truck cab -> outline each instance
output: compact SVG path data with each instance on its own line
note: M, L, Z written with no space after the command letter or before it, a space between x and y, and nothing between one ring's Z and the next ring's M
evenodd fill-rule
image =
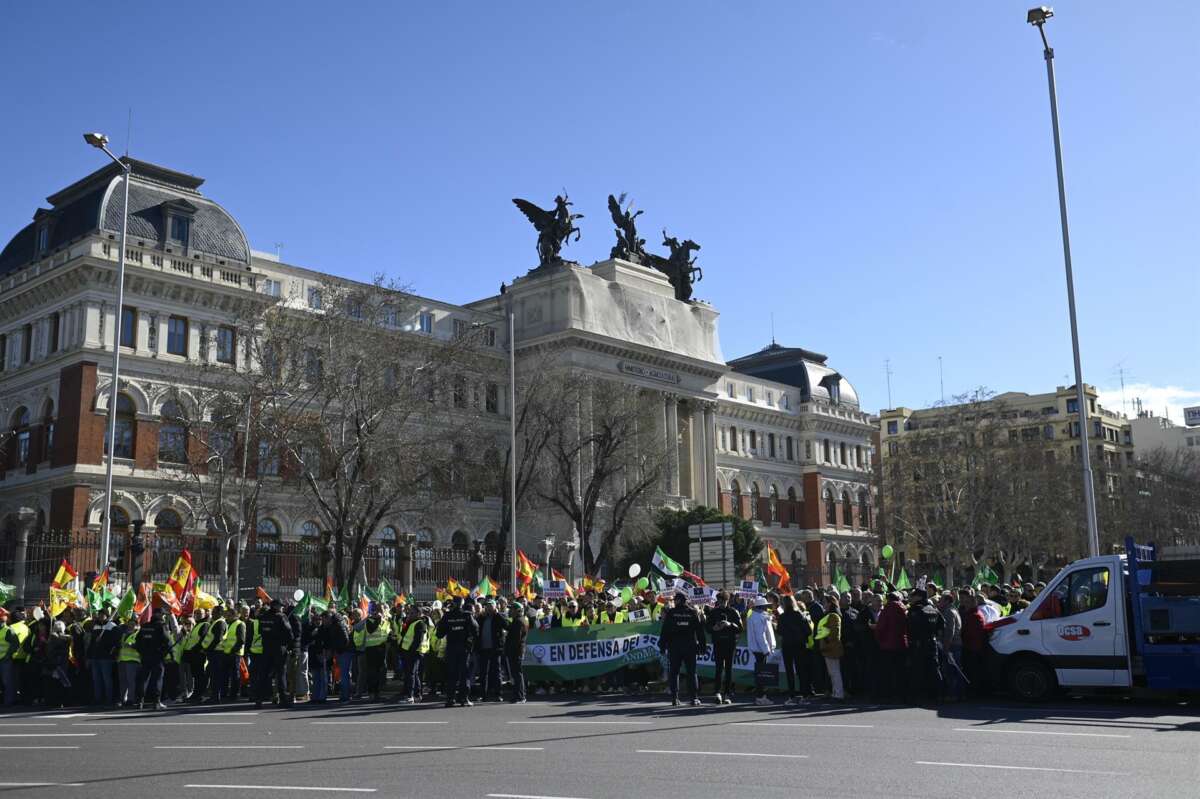
M1126 553L1077 560L1061 570L1025 611L989 624L994 671L1017 697L1029 700L1045 699L1058 687L1098 689L1146 687L1159 690L1200 691L1200 561L1157 561L1154 546L1139 546L1126 539Z

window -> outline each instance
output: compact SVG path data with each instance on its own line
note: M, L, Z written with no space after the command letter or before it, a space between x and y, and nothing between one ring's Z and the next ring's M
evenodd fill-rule
M746 400L752 403L755 401L754 388L751 386L746 386Z
M844 466L847 464L847 448L845 442L839 442L839 463Z
M320 537L320 529L318 524L314 521L309 520L303 523L301 530L301 537L307 539L315 539Z
M760 518L760 492L757 483L751 483L750 496L749 519Z
M136 416L134 403L127 395L118 394L115 410L115 444L113 453L115 457L129 459L133 457L135 440L136 422ZM108 443L106 436L105 443L105 449L107 455Z
M13 425L16 444L16 466L24 466L29 463L31 434L30 427L30 414L26 408L22 407L15 412Z
M730 398L734 398L736 395L736 390L734 382L727 382L727 393Z
M794 460L794 452L793 439L791 436L787 436L785 441L786 457L788 461Z
M862 446L856 445L854 449L854 458L853 465L858 468L862 468L864 466L863 451Z
M49 460L53 457L55 424L54 417L54 407L53 402L49 402L43 422L44 438L44 449L42 455L43 460Z
M124 347L133 348L136 346L136 310L127 306L122 308L121 314L120 335L120 345Z
M432 313L428 312L423 312L419 314L418 322L419 332L428 334L432 333L434 317Z
M775 437L774 433L768 433L768 455L772 458L776 457Z
M323 301L321 289L315 286L308 287L307 295L308 305L310 309L321 310L323 306Z
M756 431L752 430L748 432L749 438L749 448L752 452L757 450L757 435Z
M832 490L830 488L826 488L823 494L825 510L825 521L828 526L836 526L836 504Z
M894 435L898 433L898 421L892 420L887 422L887 433L890 435Z
M362 297L354 296L346 299L346 312L348 317L355 320L362 320L364 316L364 310Z
M236 356L236 333L233 328L226 326L220 326L217 330L216 360L221 363L234 365Z
M771 485L769 491L769 518L771 523L776 523L779 521L778 516L778 489L776 485Z
M188 241L189 225L189 220L183 217L177 216L172 216L170 222L170 238L174 241L179 242L186 245Z
M461 375L456 375L453 382L452 397L453 407L462 409L467 407L466 394L466 383L465 378Z
M497 336L495 328L489 327L485 327L483 330L483 345L489 347L496 347Z
M831 456L832 452L831 447L831 442L827 439L823 441L823 462L827 463L831 463Z
M461 319L453 319L453 336L457 339L464 337L467 333L468 329L468 325L466 321Z
M813 456L813 445L811 441L805 441L804 446L805 452L804 456L806 460L812 460Z
M232 433L227 429L211 429L208 435L208 449L215 455L228 463L228 460L233 453L234 437Z
M489 413L498 413L499 399L499 386L495 383L488 383L485 392L485 410Z
M743 518L740 484L736 480L731 483L730 497L731 503L731 513L736 517Z
M730 426L730 450L734 452L738 452L738 432L736 426Z
M774 403L773 394L771 391L765 391L765 401L768 406L774 407Z
M1032 620L1062 618L1103 608L1107 603L1110 572L1106 567L1096 567L1072 572L1064 578L1051 590L1031 617Z
M832 379L828 381L827 386L831 403L835 405L840 404L840 380Z
M155 529L157 533L167 533L178 534L182 532L183 523L180 514L174 510L168 508L159 511L155 516L154 521Z
M1066 405L1067 413L1078 413L1078 402L1076 398L1071 398L1067 400Z
M44 254L48 249L49 230L47 226L41 226L37 232L37 250L38 254Z
M113 505L109 509L110 521L110 527L112 531L121 532L127 532L131 522L129 515L125 509L119 506Z
M159 461L171 463L186 463L186 443L187 435L182 412L180 407L176 402L168 401L162 405L159 433L158 456Z
M788 394L785 393L780 395L780 404L783 409L786 410L790 409L790 398Z
M277 451L266 441L260 441L258 447L258 474L261 476L278 476L279 472L279 457Z
M305 381L312 384L318 383L321 379L322 375L322 363L320 353L317 349L309 347L305 351Z
M842 524L846 527L851 527L853 519L852 510L852 504L850 496L848 492L843 492L842 499Z
M53 354L59 350L59 340L60 314L56 312L49 317L49 345L47 350L47 354Z
M1052 440L1055 438L1054 427L1053 425L1048 424L1043 426L1042 435L1045 440Z
M169 316L167 323L167 337L166 352L171 355L186 356L188 343L188 321L185 317Z
M5 335L0 335L0 372L5 371L7 366L8 337Z
M31 324L25 324L22 329L22 364L29 364L32 360L32 349L33 329Z
M260 520L256 526L256 534L258 538L277 539L281 537L281 529L279 524L275 520L268 518Z
M281 281L269 278L264 278L262 285L263 287L263 293L269 296L277 298L281 297L281 292L282 286Z
M870 529L871 525L871 506L869 493L865 488L859 491L859 524L862 529Z
M452 534L451 543L452 548L460 550L467 550L469 547L469 537L463 530L457 530Z

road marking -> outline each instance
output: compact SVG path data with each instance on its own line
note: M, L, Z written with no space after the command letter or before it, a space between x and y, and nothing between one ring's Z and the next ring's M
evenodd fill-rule
M874 728L874 725L856 724L814 723L780 722L735 722L733 726L755 726L778 727L819 727L842 728L855 728L859 729Z
M970 768L1033 771L1112 776L1127 776L1132 772L1118 772L1096 771L1040 767L1001 765L922 761L914 761L919 765L925 765Z
M542 795L509 794L486 794L491 799L581 799L577 797L548 796Z
M64 745L46 745L42 746L38 745L28 746L10 746L6 745L4 748L5 751L14 750L77 750L81 748L80 746Z
M755 757L798 759L807 759L807 755L780 754L768 753L728 752L704 751L672 750L640 749L636 753L647 754L668 754L714 756Z
M54 786L77 787L82 787L84 783L70 783L48 782L0 782L0 787L45 787Z
M191 750L195 749L218 750L238 750L242 749L261 750L292 749L301 749L306 748L302 745L158 745L153 747L154 749L165 750Z
M438 746L432 745L420 746L414 745L410 746L392 745L384 746L385 749L390 750L453 750L458 749L458 747L452 746Z
M286 786L264 785L234 784L185 784L183 788L204 789L264 790L308 791L327 792L376 792L376 788L360 788L305 786Z
M95 737L98 733L0 733L0 738L8 738L19 737L23 738L30 737Z
M544 721L522 720L524 721L508 721L507 724L520 725L652 725L654 722L646 721L557 721L552 720Z
M493 746L465 746L423 745L390 745L383 747L388 750L414 750L418 751L427 750L475 750L508 751L544 751L544 747L530 747L495 745Z
M0 723L0 727L53 727L57 724L50 722L45 722L41 723Z
M213 722L193 721L159 722L125 721L123 722L74 722L72 726L92 727L101 726L199 726L251 726L256 722Z
M313 721L314 725L448 725L449 721Z
M1047 735L1056 736L1089 737L1112 738L1122 738L1126 739L1132 737L1127 734L1089 733L1047 731L994 729L988 728L972 727L974 728L956 728L952 731L979 732L1017 734Z

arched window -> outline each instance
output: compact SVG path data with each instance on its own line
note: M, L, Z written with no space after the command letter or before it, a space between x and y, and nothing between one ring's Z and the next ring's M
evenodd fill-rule
M110 507L110 529L114 532L127 532L130 526L130 518L127 512L120 506L114 505Z
M843 492L842 496L843 526L848 527L852 527L853 516L852 513L852 503L848 492Z
M397 541L397 531L395 527L389 525L381 529L379 535L381 541L393 544Z
M24 466L29 463L31 434L30 425L30 415L27 408L21 407L13 414L13 434L15 442L15 466Z
M304 522L301 528L301 535L303 539L318 539L320 536L320 530L319 525L314 521L310 520Z
M865 488L859 491L859 517L860 527L867 529L871 529L871 506L869 493Z
M416 544L413 554L414 579L427 580L434 580L432 569L433 553L432 549L434 538L433 533L428 527L416 531Z
M462 550L468 549L470 545L470 540L468 535L462 530L457 530L452 534L451 544L452 548Z
M422 528L416 532L416 542L418 547L432 547L434 540L433 532L427 528Z
M167 508L159 511L155 516L154 523L156 532L163 533L178 534L182 532L183 523L180 514L172 509Z
M281 538L281 530L280 526L275 520L268 518L263 518L257 523L256 530L256 535L258 540L267 539L275 540Z
M498 532L493 530L487 533L484 540L484 550L497 551L499 546L499 537Z
M45 413L43 419L43 442L44 444L42 456L42 460L49 460L52 458L54 446L54 433L55 429L54 410L55 410L53 401L48 401Z
M759 506L760 492L757 483L752 483L751 486L750 501L749 518L754 519L759 517Z
M183 415L179 404L173 401L168 401L162 405L159 431L158 458L159 462L176 463L186 463L186 432Z
M789 521L793 523L798 522L798 509L796 504L797 498L796 492L794 487L789 487L787 491L787 498L789 502L790 509L789 512Z
M827 487L824 492L825 517L825 521L828 526L836 526L836 502L832 490Z
M734 516L740 518L744 518L742 511L742 501L740 485L736 480L732 482L730 494L731 500L731 511Z
M135 441L136 419L136 412L134 403L126 394L120 394L117 398L115 409L115 443L113 455L118 458L133 459ZM108 441L105 437L105 451L107 455Z
M769 491L769 516L772 523L778 522L778 511L777 507L778 497L778 489L776 485L771 485Z

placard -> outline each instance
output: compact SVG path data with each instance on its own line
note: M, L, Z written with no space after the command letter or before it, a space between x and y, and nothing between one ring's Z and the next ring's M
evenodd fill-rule
M647 622L651 620L649 611L645 609L640 609L629 611L627 619L629 623Z
M759 592L759 586L757 580L742 580L736 594L743 597L750 598L758 597Z
M564 598L567 594L565 580L550 580L545 581L543 595L548 599L557 599Z

